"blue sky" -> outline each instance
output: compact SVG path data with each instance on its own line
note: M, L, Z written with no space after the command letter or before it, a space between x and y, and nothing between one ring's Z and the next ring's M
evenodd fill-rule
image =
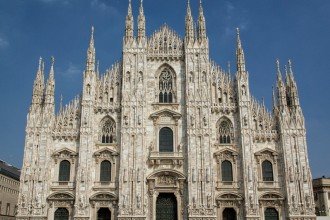
M0 98L1 102L0 113L0 147L1 151L0 158L16 166L21 167L23 157L26 116L31 100L32 88L39 57L42 56L46 61L46 72L49 72L50 56L55 56L56 99L58 108L61 94L65 105L76 95L80 93L82 84L82 72L84 67L91 26L95 26L96 51L102 72L116 61L121 59L121 46L128 0L0 0ZM232 73L235 66L235 28L240 26L250 79L250 90L260 100L264 97L269 109L271 104L271 89L275 82L275 59L280 58L282 67L289 58L292 59L302 105L306 120L309 155L313 177L330 176L330 168L328 160L330 155L329 133L330 125L329 113L330 105L329 93L330 69L330 1L323 0L204 0L204 12L206 16L211 58L225 68L229 60L232 64ZM151 34L163 24L167 23L183 37L186 0L144 0L147 23L147 33ZM194 17L197 18L198 0L191 0ZM139 0L132 0L134 8L135 20L137 16Z

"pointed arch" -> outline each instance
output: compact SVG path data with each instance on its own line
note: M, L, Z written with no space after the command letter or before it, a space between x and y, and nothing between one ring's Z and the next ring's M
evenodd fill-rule
M232 144L234 136L233 127L233 125L231 121L226 117L221 117L223 118L220 118L217 124L218 129L218 139L220 144Z
M174 70L171 66L167 64L163 64L158 70L158 87L159 93L158 95L159 99L159 103L171 103L175 102L176 92L175 93L176 87L176 75Z
M100 124L100 142L104 144L111 144L116 142L116 124L114 120L109 116L107 116L103 118Z

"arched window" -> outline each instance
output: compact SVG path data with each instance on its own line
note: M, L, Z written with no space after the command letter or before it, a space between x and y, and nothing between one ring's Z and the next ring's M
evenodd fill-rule
M227 119L225 119L221 121L219 127L219 140L220 144L229 144L233 141L231 139L232 133L232 129L231 122Z
M159 133L159 152L173 152L173 133L172 129L168 128L169 127L165 127L161 129Z
M100 182L110 182L111 180L111 163L109 161L105 160L101 162L100 169Z
M226 160L222 162L221 167L222 177L222 181L226 181L230 182L233 181L232 164L230 161Z
M65 160L64 160L60 162L59 171L59 182L69 182L70 180L70 167L71 165L69 161Z
M266 160L264 161L263 161L262 165L262 169L263 181L274 181L273 174L273 170L272 163L270 161Z
M114 143L115 141L115 123L111 118L107 118L103 120L101 130L101 142L104 143Z
M265 214L265 220L278 220L279 218L279 216L277 210L274 208L267 208L265 211L264 216Z
M159 102L162 103L172 103L173 101L174 93L173 89L174 81L172 72L167 68L165 68L160 75L159 80Z

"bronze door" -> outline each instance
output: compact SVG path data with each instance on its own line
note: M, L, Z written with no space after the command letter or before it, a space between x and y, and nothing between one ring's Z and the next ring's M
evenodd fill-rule
M97 220L111 220L111 213L109 209L107 208L100 208L97 213Z
M176 198L174 194L166 193L160 193L157 199L156 206L156 220L177 220L177 202Z
M235 220L237 219L236 212L233 208L225 208L223 212L223 220Z

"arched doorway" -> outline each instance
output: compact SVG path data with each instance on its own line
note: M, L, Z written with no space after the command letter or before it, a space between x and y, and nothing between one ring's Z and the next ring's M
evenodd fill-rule
M58 208L55 212L54 216L54 220L68 220L69 218L69 211L65 208Z
M265 220L279 220L279 216L277 210L274 208L267 208L265 211L264 216L265 214Z
M107 208L100 208L97 213L97 220L111 220L111 213L109 209Z
M158 197L157 196L156 207L156 220L177 220L177 215L178 217L177 210L177 201L175 195L172 193L160 193Z
M236 211L232 208L225 208L222 214L223 214L223 218L221 219L226 220L236 220L237 218Z

